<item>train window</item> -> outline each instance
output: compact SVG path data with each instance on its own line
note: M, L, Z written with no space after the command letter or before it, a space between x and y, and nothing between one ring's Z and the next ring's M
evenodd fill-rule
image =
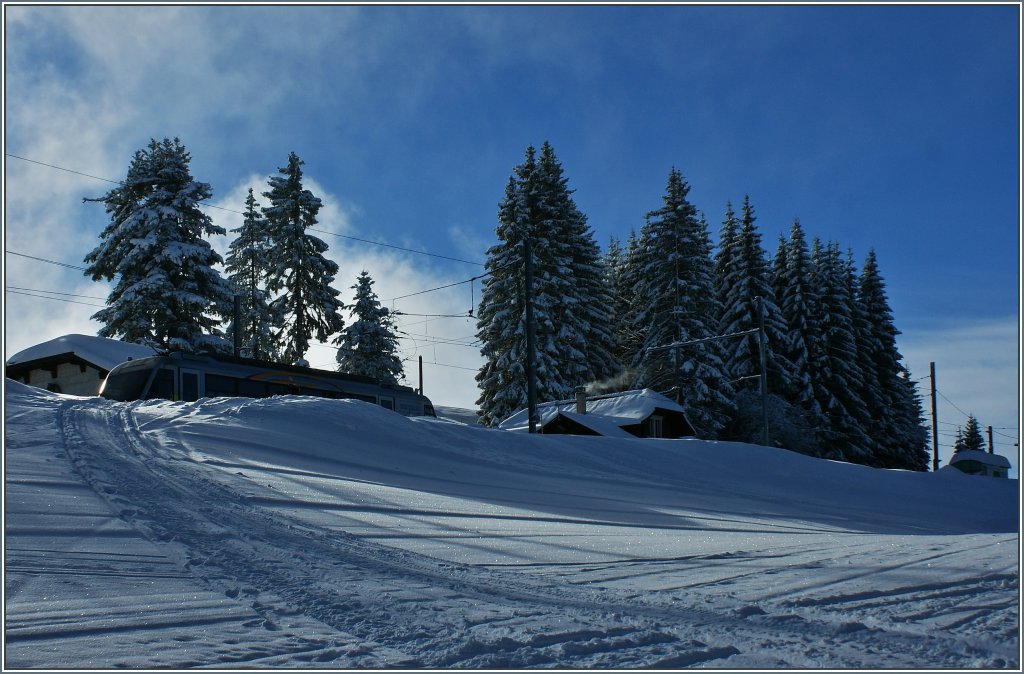
M266 383L247 379L238 380L238 395L245 397L262 398L268 396Z
M135 400L141 396L143 389L150 374L151 368L135 370L116 370L108 375L103 385L102 392L103 396L109 399L122 401Z
M189 402L198 400L199 396L201 372L182 369L181 374L181 400Z
M157 370L152 383L146 396L147 400L156 398L169 400L174 399L174 370L169 368L162 368Z
M282 384L274 383L268 383L267 386L267 395L271 396L278 395L287 395L292 392L288 386Z
M339 393L339 398L349 399L353 399L371 403L373 404L377 404L377 397L370 395L365 395L347 392Z
M205 384L206 396L211 397L233 397L238 395L238 380L232 377L207 373L205 379Z

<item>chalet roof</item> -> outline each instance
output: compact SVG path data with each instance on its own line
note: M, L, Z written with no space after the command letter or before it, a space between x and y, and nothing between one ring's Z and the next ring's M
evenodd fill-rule
M962 461L976 461L982 464L1007 469L1011 467L1009 460L1002 455L975 450L958 450L950 458L949 465Z
M587 398L587 414L577 414L575 400L543 403L538 405L538 415L541 427L546 425L557 416L561 415L602 435L626 437L634 437L621 427L639 424L659 409L684 413L683 408L667 397L649 389L642 389L591 397ZM523 409L498 424L500 428L508 430L519 430L528 427L528 410Z
M51 362L56 358L73 356L100 369L108 371L117 365L130 359L146 357L154 355L154 350L147 346L100 337L77 334L72 334L59 337L25 349L8 358L6 362L7 366L29 367L35 363Z

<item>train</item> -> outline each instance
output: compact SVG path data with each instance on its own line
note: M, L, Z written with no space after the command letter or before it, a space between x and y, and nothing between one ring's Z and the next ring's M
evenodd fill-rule
M197 354L181 352L170 352L131 360L115 366L108 374L100 389L100 395L110 400L125 401L156 399L194 401L206 397L239 397L262 398L278 395L302 395L338 399L355 399L374 404L407 416L436 416L431 400L408 386L384 383L370 377L218 354Z

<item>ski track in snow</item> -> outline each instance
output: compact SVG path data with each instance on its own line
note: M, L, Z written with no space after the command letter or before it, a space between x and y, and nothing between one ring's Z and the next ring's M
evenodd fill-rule
M838 516L801 521L746 511L712 512L714 487L691 509L652 496L646 521L612 516L617 502L624 504L654 475L642 468L622 476L619 463L597 456L575 476L586 489L596 490L620 477L628 490L580 498L578 509L525 510L520 492L496 490L491 504L479 500L491 485L472 490L473 474L452 477L445 494L420 492L355 471L345 476L256 459L236 460L193 443L203 438L173 425L181 407L50 396L8 409L7 425L41 430L7 439L9 495L6 561L6 667L429 667L872 668L876 667L1017 668L1019 660L1017 535L1001 534L874 533L844 528ZM556 460L524 458L522 469L542 492L560 469ZM28 513L30 493L49 489L63 519ZM434 422L419 422L418 431L447 438L454 430ZM496 452L479 460L487 469L510 462ZM48 425L60 438L47 445ZM651 488L676 488L669 478Z

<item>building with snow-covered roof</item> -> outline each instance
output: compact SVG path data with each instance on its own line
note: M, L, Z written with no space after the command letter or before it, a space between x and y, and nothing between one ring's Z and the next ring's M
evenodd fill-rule
M993 477L1007 478L1010 467L1009 459L1001 455L977 450L958 450L951 456L948 465L965 473L973 475L983 475Z
M590 397L578 391L576 400L542 403L537 406L539 432L551 434L594 435L615 437L672 438L695 436L694 430L681 406L669 398L649 389L642 389ZM528 410L523 409L499 423L499 428L516 431L527 431L529 426Z
M20 351L6 360L5 376L23 383L59 393L86 396L97 395L101 384L113 367L128 360L154 355L154 349L144 345L129 343L107 338L77 334L62 336Z

